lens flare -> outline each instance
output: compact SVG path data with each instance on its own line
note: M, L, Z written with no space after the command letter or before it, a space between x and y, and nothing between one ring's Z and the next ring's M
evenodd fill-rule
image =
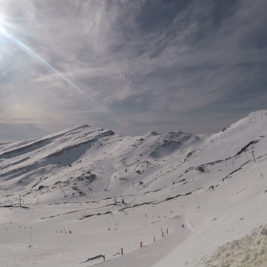
M68 78L61 73L52 66L39 55L28 46L20 40L13 36L7 33L6 32L6 37L19 47L31 57L32 59L33 60L38 63L45 68L45 69L53 74L54 74L60 79L66 83L78 92L81 93L83 93L83 91L75 84Z
M1 25L1 22L0 25L0 34L4 34L6 32L5 28Z
M0 16L0 35L3 34L7 33L6 32L6 31L3 20L2 20Z
M22 41L18 38L16 38L13 34L8 31L8 28L14 28L13 24L8 23L2 18L0 13L0 38L3 37L8 40L10 41L22 50L34 61L39 64L49 72L54 75L62 81L69 85L69 86L77 92L81 94L85 92L81 89L67 77L60 72L51 65L36 52Z

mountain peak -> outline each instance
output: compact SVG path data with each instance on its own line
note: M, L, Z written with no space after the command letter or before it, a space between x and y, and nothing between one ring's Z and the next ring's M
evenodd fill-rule
M249 127L253 127L257 125L260 127L261 124L267 125L267 110L261 110L253 112L250 113L245 117L234 123L229 126L227 130L233 130L237 128L240 129L240 128Z

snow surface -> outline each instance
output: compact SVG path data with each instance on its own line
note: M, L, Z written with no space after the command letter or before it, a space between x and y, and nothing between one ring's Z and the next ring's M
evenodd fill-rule
M198 136L182 132L173 132L162 135L154 132L135 137L122 137L109 130L84 125L36 140L25 141L0 145L0 266L92 266L121 266L125 267L140 266L152 267L173 266L205 266L210 258L210 266L225 266L215 261L224 261L227 252L220 257L214 258L217 248L229 242L239 239L267 222L267 174L267 111L258 111L233 124L225 130L215 134ZM125 255L119 255L122 247ZM106 262L100 256L105 254ZM139 248L142 240L143 247ZM94 260L86 261L97 256ZM240 266L231 264L226 266Z

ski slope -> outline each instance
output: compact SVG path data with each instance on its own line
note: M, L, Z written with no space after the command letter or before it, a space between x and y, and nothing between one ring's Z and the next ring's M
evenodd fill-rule
M123 137L110 130L83 125L54 134L41 139L17 142L0 145L0 266L94 266L121 266L125 267L138 266L155 267L168 266L218 266L225 259L218 257L219 262L212 261L218 248L228 242L241 238L267 222L266 206L267 202L267 111L262 110L250 114L221 132L210 135L194 135L179 131L163 134L152 132L143 136L131 137ZM125 255L120 255L122 247ZM100 255L105 255L105 263Z

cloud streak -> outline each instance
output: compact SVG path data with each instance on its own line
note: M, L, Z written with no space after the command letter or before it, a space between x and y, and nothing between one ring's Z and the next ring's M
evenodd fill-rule
M48 132L81 123L110 128L122 134L140 134L150 130L168 131L181 129L193 132L210 132L215 131L253 110L266 107L266 92L267 39L265 28L267 21L264 11L267 6L263 0L244 1L142 0L45 0L41 1L27 0L1 0L0 14L4 14L14 26L9 33L22 42L42 59L48 64L43 68L17 47L0 37L0 121L6 124L31 123L41 131ZM52 67L47 71L48 66Z

